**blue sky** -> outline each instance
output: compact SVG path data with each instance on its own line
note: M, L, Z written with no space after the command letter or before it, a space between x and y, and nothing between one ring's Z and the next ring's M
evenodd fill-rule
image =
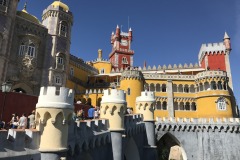
M133 31L133 39L132 48L135 52L134 61L134 66L143 66L144 59L149 66L175 64L194 63L198 62L198 54L202 43L222 42L225 30L231 38L232 50L230 57L231 66L233 81L234 91L238 104L240 101L240 94L239 89L240 85L239 65L240 55L240 0L148 0L123 0L119 1L113 0L61 0L68 5L74 16L74 22L72 30L72 38L71 53L81 58L86 61L92 60L97 58L97 51L99 48L103 50L103 58L107 59L111 50L110 39L111 32L115 30L117 24L122 27L123 32L128 30L128 16L129 18L129 25ZM42 11L54 1L52 0L28 0L27 11L37 17L41 20ZM21 0L17 9L22 10L25 1Z

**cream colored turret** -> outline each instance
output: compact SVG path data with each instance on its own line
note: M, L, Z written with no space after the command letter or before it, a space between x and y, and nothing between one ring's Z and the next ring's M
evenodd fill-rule
M136 112L142 114L143 114L143 120L146 121L154 121L154 116L155 100L155 96L154 92L150 92L144 91L145 92L141 92L141 96L137 97L136 100Z
M109 130L112 131L124 130L124 114L126 110L126 95L123 90L111 89L113 90L104 90L104 94L102 98L101 105L101 118L109 119Z
M155 101L155 96L154 92L147 92L147 90L143 91L145 92L141 92L141 96L137 97L136 100L136 107L137 113L143 114L143 120L145 125L146 131L147 141L146 148L156 148L155 141L155 127L154 123L155 123L154 117Z
M111 89L113 90L104 90L104 96L102 97L101 106L101 118L104 118L109 119L109 129L111 133L112 150L113 154L113 159L116 160L122 160L123 158L122 138L122 136L124 129L124 114L126 110L126 95L123 90Z
M39 151L45 153L58 154L58 152L63 152L67 151L68 129L68 121L71 120L74 106L73 105L73 101L74 95L73 91L68 89L69 88L61 87L59 90L55 87L42 87L40 93L37 105L36 106L36 114L37 128L40 132L40 144Z

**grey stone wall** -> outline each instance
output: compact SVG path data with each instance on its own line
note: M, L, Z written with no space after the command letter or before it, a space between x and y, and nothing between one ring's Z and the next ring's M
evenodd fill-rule
M165 120L161 120L156 123L156 131L157 141L160 141L163 136L167 134L181 147L182 147L186 154L187 160L211 160L215 159L234 160L238 160L240 155L239 148L240 147L239 143L240 139L239 132L239 119L226 119L226 122L220 121L217 122L213 121L201 121L196 119L191 122L189 121L187 122L171 120L173 121Z

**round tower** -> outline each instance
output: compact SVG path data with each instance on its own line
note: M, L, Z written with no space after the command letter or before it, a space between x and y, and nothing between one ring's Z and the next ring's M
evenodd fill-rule
M140 71L134 70L126 70L122 73L120 81L120 87L121 89L126 91L126 99L128 106L129 107L133 108L133 113L135 113L135 103L136 97L140 96L141 95L141 91L143 91L143 83L144 79L142 73Z
M145 124L147 136L148 146L155 146L155 139L154 132L155 134L154 121L155 121L154 118L155 100L155 96L154 92L150 92L144 91L145 92L141 92L141 96L137 97L136 100L136 112L142 114L143 116L143 120Z
M123 90L111 89L113 90L104 90L104 94L102 98L101 105L100 113L101 118L108 119L109 121L109 129L111 133L112 146L113 154L113 159L116 160L122 160L123 158L122 139L122 134L124 130L124 116L126 109L126 95Z
M55 87L42 87L40 93L37 105L36 106L36 119L37 125L36 123L37 128L40 132L40 143L39 150L41 153L41 158L44 159L58 160L62 157L66 156L68 135L68 121L71 120L74 107L73 104L74 95L73 91L63 87L59 89Z

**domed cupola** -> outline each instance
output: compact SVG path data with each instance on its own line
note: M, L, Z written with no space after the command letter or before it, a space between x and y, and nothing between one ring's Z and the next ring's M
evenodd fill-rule
M58 7L63 9L63 11L69 11L69 7L65 4L60 1L54 1L51 5L54 7L52 8L57 8Z
M17 15L25 19L34 23L41 24L37 17L34 16L28 13L26 9L27 7L27 3L25 3L24 8L22 11L17 11Z

